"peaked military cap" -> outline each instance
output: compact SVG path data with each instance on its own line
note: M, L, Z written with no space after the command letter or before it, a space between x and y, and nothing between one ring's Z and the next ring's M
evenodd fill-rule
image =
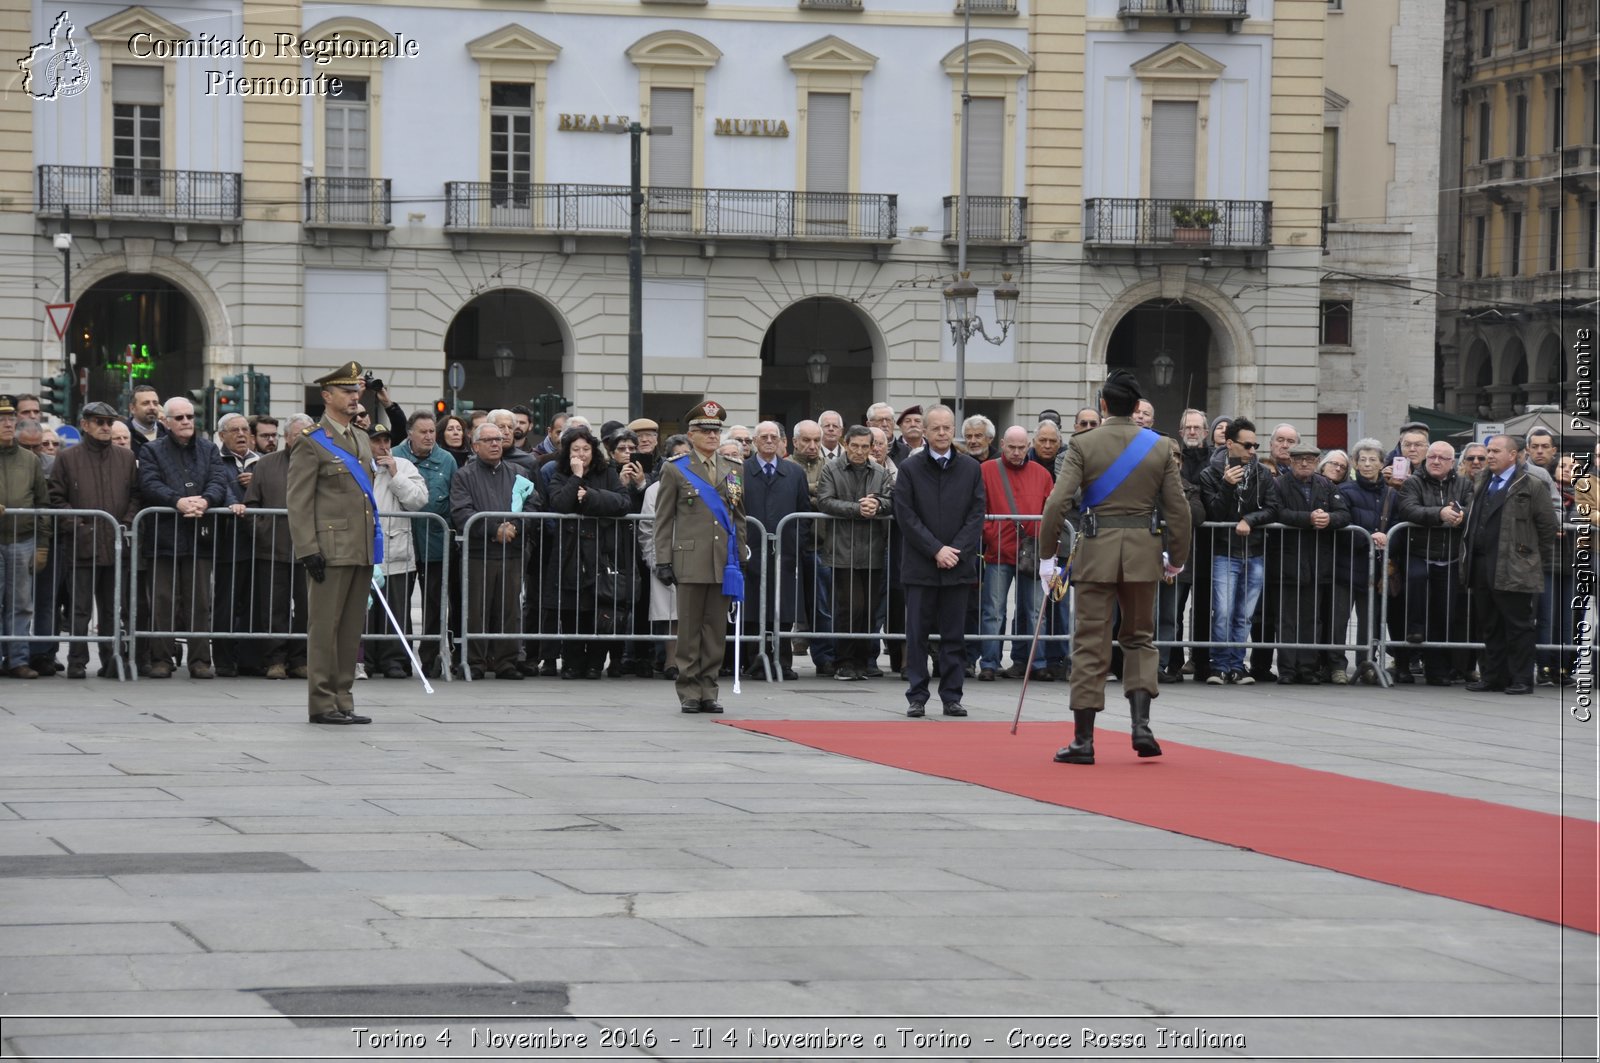
M313 382L326 389L336 388L353 387L359 388L363 386L363 367L357 361L351 361L317 379Z
M380 422L376 422L367 429L368 438L374 438L380 436L387 437L391 437L391 429L388 424Z
M689 427L706 426L722 428L725 418L725 408L713 400L706 399L689 411L686 416L686 422Z
M0 394L0 414L13 414L16 412L15 397L8 394Z

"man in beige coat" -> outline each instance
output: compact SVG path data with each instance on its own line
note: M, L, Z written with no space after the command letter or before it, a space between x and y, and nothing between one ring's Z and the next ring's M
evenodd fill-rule
M304 563L308 578L308 707L310 723L336 725L371 723L371 719L353 712L353 685L368 593L378 548L376 506L370 491L375 469L367 433L351 425L363 395L362 366L351 362L317 380L326 411L321 421L290 451L287 498L288 520L296 559Z
M690 410L686 418L692 448L688 456L663 463L655 509L655 579L677 588L678 633L674 663L678 669L676 688L682 713L722 713L716 680L724 658L731 597L729 580L743 577L739 567L748 556L743 501L742 464L718 453L725 409L709 398ZM733 535L730 548L729 524Z
M1191 538L1191 515L1183 494L1178 453L1173 441L1138 425L1131 416L1141 396L1138 381L1125 369L1110 373L1101 392L1102 425L1073 435L1057 481L1045 505L1039 541L1042 557L1056 552L1067 508L1081 488L1083 516L1069 577L1076 590L1077 625L1073 641L1073 671L1070 700L1075 726L1074 742L1054 757L1060 763L1093 764L1094 715L1103 709L1115 610L1122 609L1118 640L1124 652L1123 687L1131 707L1133 747L1141 758L1162 755L1149 727L1150 701L1158 695L1158 653L1153 643L1155 594L1159 580L1172 578L1186 565Z

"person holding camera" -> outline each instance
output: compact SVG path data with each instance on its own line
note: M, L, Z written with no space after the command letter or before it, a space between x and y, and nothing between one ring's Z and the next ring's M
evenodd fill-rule
M372 484L376 471L369 439L354 423L361 404L365 378L359 363L352 361L318 379L326 412L316 428L307 428L290 453L287 496L288 520L295 558L303 562L308 576L308 710L310 723L328 725L368 724L372 720L353 711L353 683L374 565L382 562L382 542Z
M1212 642L1231 644L1211 646L1209 685L1251 685L1256 680L1245 668L1245 646L1249 644L1251 621L1265 586L1265 542L1261 526L1273 522L1275 510L1274 477L1257 458L1259 445L1254 423L1245 418L1235 418L1226 425L1224 464L1210 464L1201 473L1200 484L1208 520L1232 524L1232 529L1220 530L1212 540Z

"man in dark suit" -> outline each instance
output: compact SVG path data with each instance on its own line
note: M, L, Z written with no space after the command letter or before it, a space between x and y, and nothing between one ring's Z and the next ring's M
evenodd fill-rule
M1101 392L1102 424L1072 436L1058 479L1046 503L1039 538L1042 558L1057 552L1065 516L1075 493L1082 489L1082 536L1072 558L1072 580L1077 596L1070 703L1076 728L1073 742L1054 756L1059 763L1094 764L1094 718L1104 708L1105 686L1110 667L1113 615L1120 607L1121 619L1117 636L1124 652L1123 686L1131 711L1133 748L1141 758L1162 755L1150 729L1150 701L1158 695L1158 654L1154 645L1156 587L1163 578L1173 579L1186 565L1191 544L1191 513L1183 493L1178 452L1170 440L1136 423L1132 415L1141 396L1137 379L1124 369L1109 374ZM1165 516L1166 532L1161 534L1160 517Z
M755 426L754 453L744 464L745 510L748 517L756 519L769 536L777 533L784 517L812 510L805 471L796 462L780 457L781 429L774 421L764 421ZM772 539L764 540L767 571L767 620L777 644L767 650L774 652L784 680L796 680L791 639L782 635L796 617L795 582L780 575L798 568L801 544L810 534L805 521L791 521L782 528L781 542L774 547ZM754 554L748 566L747 586L754 587L759 564ZM747 600L746 627L758 627L761 618ZM758 662L750 667L752 677L761 672Z
M1470 692L1499 691L1513 695L1528 694L1532 689L1536 636L1536 604L1543 587L1545 560L1555 550L1557 523L1545 485L1531 475L1520 459L1520 440L1499 434L1487 441L1488 468L1476 478L1469 510L1461 570L1472 597L1474 615L1485 646L1481 679L1465 687Z
M908 717L925 717L929 680L929 633L938 630L939 695L945 716L967 716L961 703L966 661L964 623L981 553L981 535L986 503L979 461L954 449L955 413L945 405L934 405L924 415L926 447L901 462L895 488L894 517L905 535L900 567L906 594L906 659Z
M290 451L286 503L294 553L312 582L308 586L308 712L311 723L341 725L371 723L370 718L353 712L353 687L357 653L367 611L367 597L375 563L380 562L376 503L370 491L375 470L368 435L352 424L363 392L362 366L353 361L317 380L325 407L324 417Z

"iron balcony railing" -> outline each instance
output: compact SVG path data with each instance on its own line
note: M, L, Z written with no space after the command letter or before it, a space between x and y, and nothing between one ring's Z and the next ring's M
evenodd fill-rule
M1204 246L1208 247L1258 249L1270 246L1271 208L1270 201L1095 198L1085 203L1084 238L1085 245L1148 247Z
M1119 0L1118 17L1228 18L1233 19L1248 17L1248 0Z
M134 219L234 221L241 218L241 177L240 173L51 164L38 166L38 212L56 216L69 209L72 213L86 218L120 217Z
M1022 197L976 196L968 195L968 240L983 243L1023 243L1026 239L1026 221L1027 199ZM955 242L959 236L958 227L959 221L958 196L947 196L943 198L944 216L944 243Z
M963 14L969 10L975 14L1017 14L1017 0L956 0L955 14Z
M641 229L646 236L700 238L894 240L898 229L897 196L882 194L644 187ZM628 186L608 185L454 181L446 183L446 226L454 229L513 230L567 234L590 233L627 234L630 226Z
M391 181L385 178L309 177L305 179L305 224L323 226L388 227L391 223L392 210Z

